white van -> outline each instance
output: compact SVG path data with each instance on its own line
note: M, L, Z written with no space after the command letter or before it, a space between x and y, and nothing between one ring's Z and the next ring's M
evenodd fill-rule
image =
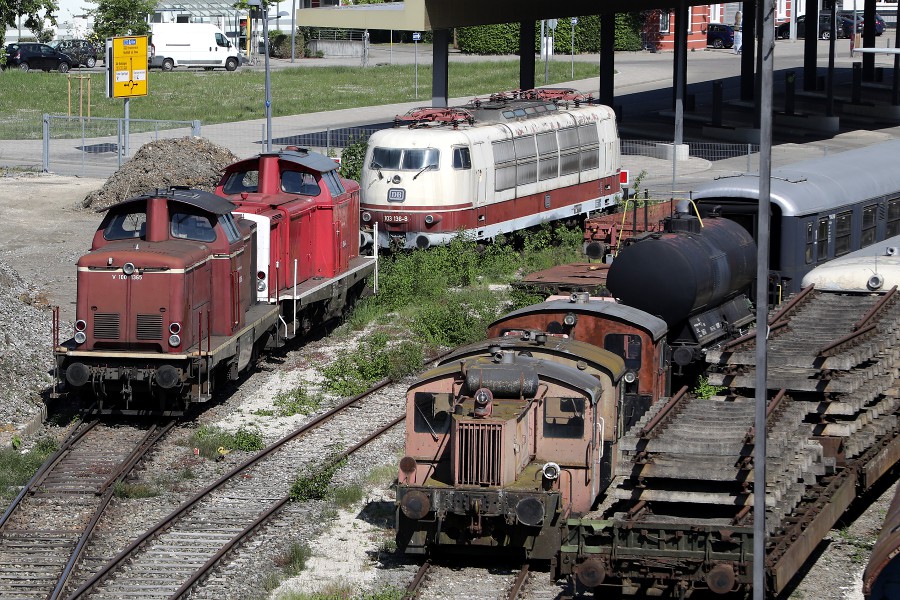
M235 45L231 43L217 26L207 23L151 23L150 56L150 67L160 68L164 71L170 71L179 66L213 68L224 68L229 71L234 71L242 62L240 53Z

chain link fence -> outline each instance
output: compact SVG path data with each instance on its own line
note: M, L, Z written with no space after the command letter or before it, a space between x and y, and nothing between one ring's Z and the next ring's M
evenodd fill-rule
M44 114L42 121L42 170L67 175L107 177L132 156L135 151L145 144L156 140L189 136L201 136L201 121L173 121L95 117L91 118Z
M200 135L200 121L160 121L131 119L127 124L129 136L125 136L125 119L97 118L88 119L45 114L43 138L43 170L66 175L108 177L143 144L160 139ZM759 172L759 148L758 144L711 142L688 142L676 148L671 142L629 139L620 141L623 167L630 171L631 178L642 191L661 196L682 195L700 183L719 176ZM346 127L297 129L279 125L273 124L272 148L276 149L291 146L305 147L330 156L339 156L344 148L358 141L365 141L376 131L393 127L393 121ZM265 122L246 122L203 126L203 136L211 142L227 148L240 157L248 157L265 151L267 138ZM828 146L804 146L802 153L793 143L772 148L773 168L800 160L829 154Z

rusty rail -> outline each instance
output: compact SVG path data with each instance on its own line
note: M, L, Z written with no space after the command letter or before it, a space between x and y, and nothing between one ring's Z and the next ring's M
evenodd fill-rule
M525 563L521 568L511 588L507 594L507 600L515 600L520 594L529 574L529 570L530 566L529 563Z
M858 322L854 324L853 329L855 331L863 327L881 310L881 308L893 298L897 292L899 286L895 285L887 292L881 296L881 297Z
M300 437L310 430L326 422L339 413L369 395L391 383L390 379L383 379L362 393L352 397L312 420L235 467L187 500L175 510L133 541L69 596L69 600L80 598L112 574L115 569L145 544L167 529L208 495L241 473L275 452L287 443ZM268 508L240 533L233 538L185 582L173 596L177 598L184 594L230 550L248 535L284 506L291 499L287 495ZM354 451L403 420L402 415L335 459L343 460L347 453Z
M877 328L877 324L871 324L867 326L846 335L820 348L816 352L816 356L822 356L826 353L831 351Z
M416 574L408 585L403 596L403 600L412 600L416 598L425 579L432 565L430 558L421 565Z
M687 395L688 387L685 385L678 391L656 415L652 418L650 422L639 431L638 437L643 438L649 435L654 429L660 425L669 414Z
M785 317L813 291L816 285L812 284L804 288L768 319L768 325L773 325Z

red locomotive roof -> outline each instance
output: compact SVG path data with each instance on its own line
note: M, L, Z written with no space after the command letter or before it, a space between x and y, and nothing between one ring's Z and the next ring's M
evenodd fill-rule
M235 209L235 205L228 200L214 194L201 190L174 187L167 189L159 189L152 193L147 193L127 199L117 204L96 211L103 212L122 207L132 203L145 202L149 199L158 198L165 198L188 204L217 215L229 213Z
M209 258L212 252L208 246L193 241L171 240L159 242L147 242L143 240L112 241L100 248L82 256L78 262L78 267L115 270L130 262L140 269L158 269L162 270L185 269ZM110 259L115 256L114 262L110 265Z
M339 165L332 159L322 154L302 148L288 147L280 151L261 154L232 164L226 167L225 173L251 170L262 159L268 157L276 157L280 160L297 164L313 171L324 173L338 169Z

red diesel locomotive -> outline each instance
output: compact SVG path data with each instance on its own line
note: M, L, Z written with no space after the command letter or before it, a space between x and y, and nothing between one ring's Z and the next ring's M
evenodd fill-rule
M334 160L302 149L290 148L241 161L227 168L214 195L200 190L175 188L143 194L109 208L93 239L91 251L78 260L76 319L73 338L61 344L56 339L57 384L54 391L81 390L94 394L102 412L180 414L189 404L209 400L218 385L239 375L265 347L277 347L315 324L342 315L363 292L366 277L374 271L376 259L359 254L359 184L338 177Z

